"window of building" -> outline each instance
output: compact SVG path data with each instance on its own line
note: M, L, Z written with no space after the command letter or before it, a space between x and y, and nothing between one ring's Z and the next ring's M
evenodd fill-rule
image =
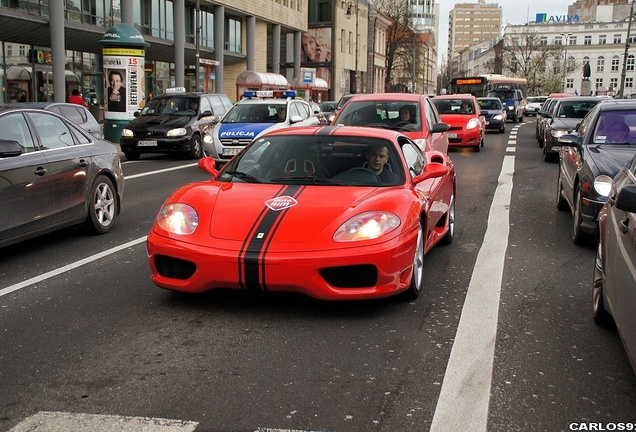
M604 70L604 58L603 56L599 56L597 60L597 72L603 72Z
M539 45L542 46L547 46L548 42L548 40L547 36L541 36L540 38Z
M606 44L607 35L606 37L606 35L599 35L599 44Z
M331 0L309 0L309 15L308 13L309 21L308 19L309 24L332 22L331 14L332 10L331 6L332 2Z
M613 41L614 44L621 44L621 35L619 34L615 34L613 38L614 38Z
M629 71L634 71L635 60L634 55L629 55L627 59L626 66L626 70Z
M570 89L574 88L574 79L572 78L567 78L566 83L566 88Z
M588 35L584 37L584 45L591 45L592 41L592 36L590 35Z
M242 22L239 17L229 16L225 16L225 49L229 51L238 52L242 52L241 42L242 26Z
M612 72L616 72L619 70L620 60L619 56L617 55L612 56L611 69Z
M603 86L603 78L596 78L595 84L595 88L599 88Z
M28 47L27 45L19 45L18 48L18 55L21 56L26 56L29 48Z
M628 88L632 88L633 86L633 77L626 77L625 82L625 87Z
M571 45L576 45L577 43L577 37L575 36L570 36L569 41L568 39L568 44Z
M610 81L610 88L613 89L613 90L618 88L618 78L611 78Z
M151 20L150 29L151 35L157 37L169 40L174 40L174 28L172 16L173 16L173 2L162 0L151 0Z
M556 36L554 42L555 45L563 45L563 40L561 36Z

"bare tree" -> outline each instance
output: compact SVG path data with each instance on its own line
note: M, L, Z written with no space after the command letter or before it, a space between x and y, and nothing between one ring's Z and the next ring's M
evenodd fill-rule
M528 82L528 94L547 94L560 91L563 86L564 68L568 69L566 73L573 71L578 66L573 62L565 61L565 45L550 45L535 32L525 30L520 32L506 35L502 52L502 70L504 74L514 76L526 78Z

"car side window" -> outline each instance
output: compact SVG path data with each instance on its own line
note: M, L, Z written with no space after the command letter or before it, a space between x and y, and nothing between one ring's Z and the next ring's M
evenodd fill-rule
M64 106L60 108L61 112L60 114L64 117L76 124L81 124L86 122L86 117L84 111L74 107Z
M430 100L427 99L425 104L426 110L426 121L428 130L431 130L433 125L436 123L440 122L437 112Z
M43 113L29 113L28 115L36 127L36 132L40 138L40 143L43 149L47 149L64 148L75 144L73 134L62 120L55 116Z
M304 113L298 108L300 108L297 103L293 103L289 104L289 111L290 109L289 118L290 118L294 116L300 116L304 119L307 118L307 115L303 115Z
M36 146L29 130L26 120L23 115L18 113L19 114L10 114L0 117L0 139L17 141L20 145L24 153L32 152L36 150Z
M408 171L411 177L412 178L422 173L425 165L425 159L417 145L409 140L401 144L402 151L405 158Z
M214 115L214 112L210 104L209 98L205 97L201 97L200 100L199 112L202 113L206 111L212 111Z
M210 96L205 99L207 99L212 111L215 116L222 116L227 110L223 104L221 98L220 98L216 96Z

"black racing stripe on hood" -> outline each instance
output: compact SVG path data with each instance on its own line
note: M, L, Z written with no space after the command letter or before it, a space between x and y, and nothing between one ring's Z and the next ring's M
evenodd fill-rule
M269 208L264 205L265 208L254 227L250 232L245 240L239 259L239 279L243 288L252 291L266 290L265 277L265 269L262 263L262 259L272 240L276 231L289 209L276 211ZM307 186L295 185L290 185L281 189L273 198L288 195L297 197Z

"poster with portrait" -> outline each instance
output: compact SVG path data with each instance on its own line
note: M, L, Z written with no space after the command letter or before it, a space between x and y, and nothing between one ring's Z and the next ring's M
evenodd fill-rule
M103 59L104 65L104 118L109 119L133 120L134 116L134 112L142 109L142 102L145 100L143 86L144 68L144 57L132 56L124 49L121 53L130 55L112 55L117 53L111 52L109 56L104 55Z
M329 88L331 88L332 50L332 27L324 27L322 28L312 28L302 34L301 67L310 67L316 69L316 76L325 80Z

